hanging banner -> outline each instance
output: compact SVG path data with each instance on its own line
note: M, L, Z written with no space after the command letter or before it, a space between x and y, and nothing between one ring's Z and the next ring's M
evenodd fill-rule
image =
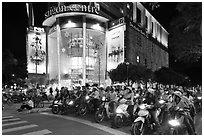
M124 37L125 25L121 25L121 26L115 28L111 30L107 33L107 71L110 71L111 69L115 69L118 65L119 64L123 62L124 62Z
M44 29L35 27L29 27L27 31L27 43L26 47L27 53L27 69L28 73L34 73L41 74L46 73L46 35L44 31Z

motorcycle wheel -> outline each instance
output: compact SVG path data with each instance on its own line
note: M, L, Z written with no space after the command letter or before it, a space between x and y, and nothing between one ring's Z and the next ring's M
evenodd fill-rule
M113 120L113 123L112 123L114 127L119 128L123 126L123 118L121 118L121 117L116 115Z
M14 101L12 99L8 99L7 102L8 105L10 106L14 104Z
M178 135L178 131L174 129L173 128L170 132L170 135Z
M39 107L42 108L44 107L44 102L41 100L39 103Z
M81 105L79 108L79 114L80 116L84 116L87 112L87 106L85 105Z
M140 121L133 123L132 126L132 134L135 135L144 135L144 126L142 122Z
M57 114L61 111L60 110L59 106L52 106L52 112L53 114Z
M98 109L100 110L96 111L95 115L95 119L97 123L98 123L102 122L105 116L104 111L102 109Z

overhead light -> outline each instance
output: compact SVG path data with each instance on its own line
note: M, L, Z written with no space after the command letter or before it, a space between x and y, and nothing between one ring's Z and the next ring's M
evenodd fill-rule
M69 27L76 27L76 23L73 23L73 22L69 20L67 24L64 26Z
M130 5L128 3L127 6L128 10L130 7Z
M91 26L93 27L90 28L94 28L93 29L102 31L102 27L98 24L100 23L98 23Z

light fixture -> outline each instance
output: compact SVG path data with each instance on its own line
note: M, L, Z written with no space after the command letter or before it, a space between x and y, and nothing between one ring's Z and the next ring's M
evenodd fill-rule
M65 52L66 51L65 48L62 48L62 52Z
M93 29L102 31L102 27L98 24L100 23L98 23L91 26L93 27L90 28L94 28Z
M76 23L73 23L73 22L69 20L67 24L64 26L69 27L76 27Z

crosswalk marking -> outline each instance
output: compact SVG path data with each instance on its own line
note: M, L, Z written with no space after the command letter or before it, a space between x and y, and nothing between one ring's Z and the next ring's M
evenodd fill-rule
M2 118L2 119L11 118L14 116L5 116L3 117Z
M2 127L7 126L15 125L25 123L27 123L27 121L17 121L19 122L14 122L3 124L2 123Z
M33 132L30 132L22 135L43 135L52 133L52 132L46 129L42 130Z
M11 119L7 119L1 121L3 122L13 121L20 120L20 118L19 118L15 118Z
M39 125L33 125L35 124L31 125L27 125L13 128L5 129L2 130L2 133L4 133L16 131L30 128L37 127Z

